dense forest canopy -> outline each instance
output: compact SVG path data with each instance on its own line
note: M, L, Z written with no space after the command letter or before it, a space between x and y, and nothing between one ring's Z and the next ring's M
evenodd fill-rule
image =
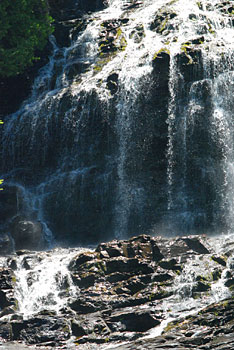
M0 76L14 76L20 73L27 67L39 58L35 56L35 49L42 50L46 44L49 34L53 32L53 27L51 26L52 20L51 16L49 16L47 0L16 0L12 1L6 0L1 0L0 3Z

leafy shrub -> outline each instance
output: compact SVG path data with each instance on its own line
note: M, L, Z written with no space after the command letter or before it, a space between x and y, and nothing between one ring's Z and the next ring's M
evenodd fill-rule
M34 63L32 62L40 58L35 57L35 49L42 50L46 44L48 37L53 31L51 24L53 20L49 15L48 9L47 0L1 0L0 3L0 76L14 76L22 72L27 67Z

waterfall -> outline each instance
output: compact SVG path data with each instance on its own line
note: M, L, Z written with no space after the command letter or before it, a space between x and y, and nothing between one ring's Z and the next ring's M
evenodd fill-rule
M80 243L87 244L115 237L122 238L139 233L185 233L218 232L232 230L233 196L233 144L232 140L233 70L233 20L228 6L219 1L211 3L205 0L201 2L192 1L188 4L183 0L168 2L164 0L143 2L112 0L104 3L100 10L70 21L69 45L61 45L61 38L50 37L52 52L47 65L42 68L34 82L31 94L14 114L6 116L1 141L1 178L5 179L5 191L12 199L11 214L4 213L4 230L12 232L7 225L17 216L26 220L41 223L46 242L52 247L55 241L65 245Z
M220 301L232 299L233 293L234 171L234 66L233 5L230 1L140 0L70 0L60 2L50 1L55 15L55 32L50 38L50 52L47 63L38 71L29 95L14 113L1 117L5 121L0 130L0 179L4 179L4 188L0 193L0 259L2 267L0 275L0 310L1 326L0 343L4 339L61 348L102 349L113 349L117 342L156 337L161 334L170 321L184 320L188 316L200 316L198 333L204 330L199 312L215 302L227 309ZM183 347L196 337L192 327L185 335ZM141 324L146 324L147 331L137 328Z

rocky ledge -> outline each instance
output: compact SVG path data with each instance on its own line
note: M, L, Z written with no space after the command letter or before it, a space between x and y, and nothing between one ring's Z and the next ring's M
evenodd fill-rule
M88 344L92 344L92 348L100 347L117 343L117 349L195 349L233 349L234 341L233 305L232 292L234 283L233 260L234 241L230 239L224 241L219 237L214 245L215 239L204 236L192 236L169 238L141 235L130 239L99 244L95 250L78 253L73 249L68 265L68 275L61 277L58 271L55 279L59 287L59 298L64 302L57 313L51 309L51 304L55 303L50 295L41 310L38 305L38 311L26 319L19 308L15 290L17 283L17 269L27 270L26 280L29 287L37 280L35 265L43 265L44 256L53 256L53 251L37 253L26 251L19 251L14 255L5 257L6 266L0 271L0 343L15 342L41 346L48 348L69 349L78 345L80 349L87 349ZM218 255L215 251L215 246L221 245L221 240L222 244Z

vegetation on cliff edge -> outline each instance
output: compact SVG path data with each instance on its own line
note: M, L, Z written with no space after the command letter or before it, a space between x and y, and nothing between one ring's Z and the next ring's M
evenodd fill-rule
M22 72L26 67L30 66L33 62L39 58L35 56L35 50L42 50L46 45L48 37L53 31L51 24L53 20L49 15L47 0L16 0L12 1L6 0L1 0L0 5L0 76L14 76Z

